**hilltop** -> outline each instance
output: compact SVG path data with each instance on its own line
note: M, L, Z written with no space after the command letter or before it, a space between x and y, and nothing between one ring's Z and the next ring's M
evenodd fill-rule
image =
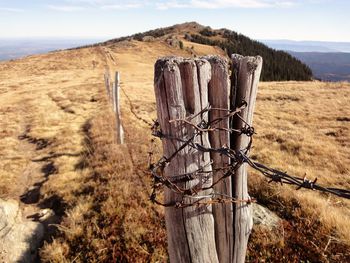
M27 240L27 249L35 256L39 255L42 262L167 262L167 244L163 208L149 202L151 179L148 169L150 148L154 151L156 159L162 155L161 143L157 141L153 147L150 125L157 116L153 86L153 66L158 57L173 55L191 57L212 54L227 57L227 53L220 47L192 42L185 38L183 29L191 35L206 28L196 24L189 23L176 26L177 33L171 33L156 37L147 34L115 40L77 49L53 52L0 63L0 198L18 203L23 222L35 221L45 227L45 234L38 250L31 248L28 240L37 238L34 234L11 246L18 249ZM319 184L350 189L350 152L349 103L350 85L346 83L299 82L289 81L285 82L264 82L260 83L254 119L254 126L257 133L253 140L252 159L301 177L307 173L307 178L318 178ZM303 189L297 191L292 187L271 184L251 170L249 177L250 195L281 217L281 223L271 230L256 224L249 244L247 262L263 260L270 262L346 262L350 261L349 201ZM121 107L125 138L125 145L117 145L114 136L114 119L111 104L106 94L103 77L107 68L112 73L119 70L121 78ZM0 251L0 258L6 257L10 251ZM50 211L46 217L40 216L45 211ZM211 36L212 41L219 36Z

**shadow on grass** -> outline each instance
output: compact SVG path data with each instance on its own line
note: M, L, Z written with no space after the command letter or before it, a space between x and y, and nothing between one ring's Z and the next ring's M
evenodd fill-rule
M55 166L54 160L59 157L65 156L76 157L81 156L79 162L75 165L75 169L79 170L87 168L89 164L87 160L88 156L93 153L90 151L86 150L80 153L50 153L50 155L40 158L31 160L34 162L43 162L43 166L41 168L42 180L35 183L24 193L20 197L21 203L36 205L36 207L40 208L40 212L28 216L26 217L34 221L39 222L38 227L34 230L33 234L27 241L29 245L28 249L24 252L21 258L18 262L41 262L37 251L43 246L44 242L49 244L52 243L55 238L61 235L61 233L57 227L62 221L62 220L70 206L65 201L63 197L58 193L54 193L44 198L41 192L42 186L49 180L51 176L58 174L58 167ZM85 136L85 145L89 143L89 130L91 126L89 119L81 128ZM90 195L94 192L94 188L90 186L86 186L81 191L72 194L76 196L81 195ZM30 131L27 129L25 134L19 139L28 140L31 139L26 135ZM87 149L92 149L92 145L87 145ZM41 142L39 139L35 141ZM48 212L48 216L44 214Z

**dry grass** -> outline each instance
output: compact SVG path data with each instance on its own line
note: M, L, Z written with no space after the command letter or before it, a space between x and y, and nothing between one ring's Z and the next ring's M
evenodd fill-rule
M87 146L89 153L86 160L87 166L94 171L81 182L81 188L75 194L79 204L68 212L62 226L62 234L57 238L55 243L45 245L41 252L43 261L60 262L64 259L69 261L84 262L88 259L92 262L162 262L166 260L166 252L165 225L161 209L148 202L148 187L150 182L145 171L147 170L147 157L140 154L146 151L145 145L150 136L145 136L143 130L133 127L135 120L132 116L124 123L126 130L133 130L133 135L127 134L126 138L127 142L125 145L116 145L113 132L113 123L103 114L95 118L90 124L87 130ZM57 249L58 245L67 249L55 253L54 258L51 251ZM113 114L108 115L111 119Z
M346 116L350 116L350 107L348 103L350 92L350 85L346 83L337 83L333 84L316 82L312 83L291 83L262 83L258 98L255 119L256 128L258 132L252 153L255 158L274 167L278 168L300 177L306 175L309 179L318 178L318 183L328 186L350 189L350 122L342 120ZM322 196L318 193L306 191L297 191L279 187L278 191L287 199L293 197L300 201L303 210L311 213L316 213L324 226L337 229L338 235L350 246L350 229L346 226L350 219L350 201L336 198Z
M328 83L314 82L310 83L290 82L284 83L262 83L259 92L255 117L255 126L258 133L255 138L252 156L259 161L297 176L301 177L305 175L310 179L318 178L318 183L328 186L350 189L350 122L344 121L344 117L350 115L350 108L347 102L350 94L350 83ZM283 251L283 255L293 253L297 256L288 260L296 261L301 258L310 260L314 262L348 262L350 253L350 233L348 225L350 218L350 201L306 190L296 191L293 187L270 185L252 170L250 183L251 193L257 197L260 202L266 205L288 221L285 226L286 233L284 244L266 246L266 253L263 253L266 258L273 258ZM257 248L253 242L250 250L253 255ZM255 234L252 240L259 240Z
M64 218L54 239L48 239L40 252L43 262L97 262L106 261L129 262L163 262L167 260L166 241L162 208L154 206L148 201L150 179L147 173L147 153L149 149L150 131L145 122L150 122L156 117L153 87L153 64L158 57L173 54L188 56L188 52L156 42L144 42L130 41L103 48L86 49L48 54L0 64L0 122L1 126L0 149L0 196L17 198L36 182L43 180L36 206L53 208ZM321 184L350 189L350 107L348 103L350 92L350 83L331 84L316 82L305 83L293 82L278 83L262 83L259 91L255 119L256 134L252 156L257 160L301 177L306 173L309 178L318 177ZM251 239L248 260L254 263L257 258L275 262L300 260L346 262L350 244L350 234L348 224L350 217L350 202L304 190L295 191L292 187L268 185L265 180L252 171L250 178L251 193L260 201L278 213L284 220L281 227L284 233L268 233L263 229L256 228ZM126 145L116 146L113 135L113 117L106 99L102 79L105 64L121 73L122 87L121 101L126 139ZM222 52L196 43L193 51L199 55ZM20 182L16 186L8 182Z
M105 100L99 100L99 88L102 84L101 73L104 69L103 57L98 49L87 49L78 51L65 51L30 57L14 61L0 63L0 160L0 198L21 200L24 217L33 214L42 208L52 208L58 216L52 219L54 223L59 223L67 208L74 206L77 202L75 197L72 193L81 186L81 180L91 173L87 170L78 169L84 156L84 135L83 127L86 121L96 115L102 105L106 104ZM48 231L48 241L52 232L52 226ZM99 61L97 65L92 61Z

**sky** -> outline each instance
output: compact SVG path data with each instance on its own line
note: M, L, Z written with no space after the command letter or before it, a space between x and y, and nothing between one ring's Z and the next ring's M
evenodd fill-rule
M179 23L194 21L213 28L227 28L243 34L254 39L279 39L302 40L335 41L350 42L350 0L344 0L202 0L130 0L0 0L0 38L54 37L63 38L89 38L108 39L132 34L161 27L169 26Z

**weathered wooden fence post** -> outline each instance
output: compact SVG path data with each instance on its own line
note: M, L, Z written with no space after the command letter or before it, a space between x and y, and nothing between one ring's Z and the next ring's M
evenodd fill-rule
M162 132L166 136L163 140L163 150L165 158L169 158L179 151L171 161L167 163L164 170L165 176L174 179L179 175L193 172L201 168L211 171L210 156L209 152L202 152L188 146L183 147L183 142L171 138L177 138L185 140L192 137L196 131L191 125L177 122L168 122L177 119L184 119L189 116L195 116L192 122L197 123L208 118L204 115L195 115L208 106L208 86L211 76L211 67L209 62L203 59L190 60L172 57L159 59L155 65L155 89L158 119ZM183 208L165 207L165 214L168 239L168 249L171 262L214 263L218 261L215 243L214 226L212 207L208 206L191 206ZM180 188L190 189L197 185L201 187L210 186L213 179L206 175L205 181L201 178L195 178L181 182L175 182ZM196 200L165 188L165 203L171 203L184 202L190 204ZM207 132L195 137L194 141L209 147L209 141ZM212 190L204 190L197 194L203 196L210 195Z
M115 81L112 89L113 91L112 97L113 99L113 109L115 113L116 121L116 132L117 144L123 144L124 142L124 134L122 125L121 121L120 104L120 95L119 97L120 91L120 77L119 72L116 72L115 75Z
M230 85L228 68L228 64L226 60L217 56L210 56L205 57L211 64L212 77L209 83L209 102L212 108L222 109L209 111L209 121L222 118L228 113L224 110L229 110L229 97ZM219 261L221 263L231 263L233 259L233 226L232 222L233 218L232 209L232 204L228 203L221 203L213 205L213 211L215 226L215 233L216 245ZM219 123L214 127L222 129L218 131L209 133L210 142L212 148L219 148L226 145L228 148L230 145L229 133L227 130L229 127L229 119L225 119ZM216 181L224 176L224 171L219 168L230 166L230 158L217 152L212 152L211 157L213 161L212 168L217 171L213 173L213 180ZM218 197L223 197L232 196L231 187L231 178L227 177L214 186L214 190Z
M111 100L110 87L110 77L109 70L106 68L104 75L105 86L108 99L109 100Z
M245 128L249 128L252 124L254 110L259 79L262 67L262 59L260 56L254 57L245 57L235 54L232 57L233 67L232 65L231 92L231 110L240 106L244 100L248 105L240 114L241 118L234 116L232 121L231 128L240 130ZM234 205L233 217L234 237L234 258L233 262L239 263L243 263L245 260L247 245L250 233L253 226L253 221L251 208L249 204L245 202L239 202ZM239 200L245 200L249 199L247 180L247 167L246 163L242 163L236 171L232 179L233 193L233 197ZM238 134L234 132L231 136L231 147L236 151L243 151L246 155L249 150L250 144L250 137L245 133Z
M243 159L238 158L249 153L253 129L251 128L258 84L262 66L262 57L243 57L235 54L232 58L233 62L231 84L229 78L227 61L217 56L209 56L197 59L186 59L171 57L159 59L155 65L155 89L158 119L163 146L164 157L161 167L162 181L165 186L165 215L168 238L168 249L171 262L199 262L244 263L248 240L252 226L252 218L247 185L247 169ZM241 108L243 102L247 105L238 115L234 115L230 122L228 117L235 113L235 108ZM232 167L236 167L235 174L230 178ZM202 206L198 205L197 200L204 201ZM229 148L233 150L229 154L224 152ZM231 155L235 152L235 158Z

